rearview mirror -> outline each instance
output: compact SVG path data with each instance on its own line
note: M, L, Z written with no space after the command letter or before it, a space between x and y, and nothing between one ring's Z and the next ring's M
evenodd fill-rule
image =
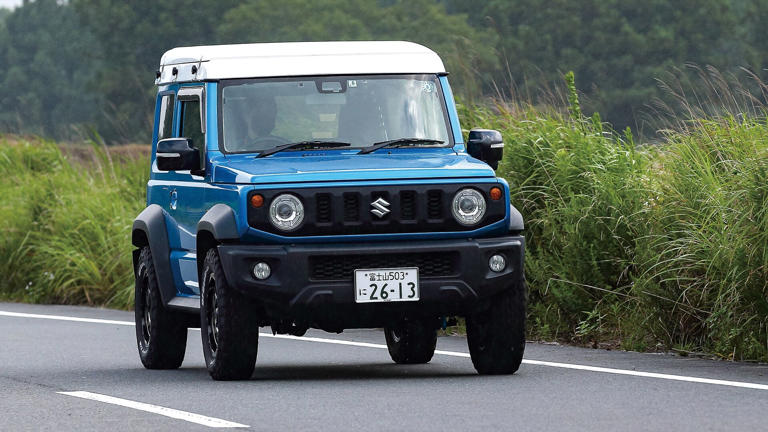
M156 154L157 166L160 171L177 171L186 170L195 171L200 169L200 161L199 150L192 146L191 140L184 138L170 138L158 141Z
M485 162L495 170L498 168L498 163L502 158L504 145L501 133L495 130L481 129L472 129L469 133L467 144L467 152L473 157L481 160Z

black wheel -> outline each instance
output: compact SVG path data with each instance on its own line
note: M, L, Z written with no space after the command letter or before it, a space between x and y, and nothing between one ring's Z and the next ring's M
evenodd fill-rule
M393 327L389 327L385 328L385 336L389 353L394 362L400 364L419 364L428 363L434 355L437 339L437 330L427 322L421 321L404 321Z
M525 285L521 284L499 294L491 303L490 307L486 311L467 317L467 337L470 354L473 364L479 374L512 374L517 371L522 361L525 345L525 330L526 306Z
M212 378L216 380L241 380L250 378L254 370L258 347L258 326L255 314L257 310L252 301L228 285L221 264L217 249L208 250L204 263L201 280L201 330L203 350L207 368Z
M135 326L138 349L142 364L148 369L172 369L179 368L183 361L186 347L187 333L184 317L177 313L167 309L163 305L151 253L149 247L142 247L136 272L135 289Z

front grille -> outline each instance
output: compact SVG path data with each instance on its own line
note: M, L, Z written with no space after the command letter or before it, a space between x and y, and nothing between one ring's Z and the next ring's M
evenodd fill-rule
M458 265L459 256L457 252L440 252L424 254L406 254L355 255L333 256L316 256L310 257L310 276L313 281L352 281L355 269L419 267L419 277L424 278L455 276Z
M331 195L326 193L322 193L317 195L317 221L320 223L327 223L331 222Z
M431 219L440 219L442 216L442 191L438 190L429 190L427 196L428 194L428 217Z
M262 194L267 204L282 193L292 193L303 202L306 211L303 223L294 231L284 232L277 229L269 221L269 204L258 208L248 207L248 221L250 226L256 229L287 237L333 235L450 232L469 231L500 221L505 217L509 204L506 200L491 201L487 192L498 183L479 184L412 184L379 186L298 188L288 191L277 189L254 189L247 198L256 193ZM470 186L486 196L487 210L484 219L474 227L468 227L458 224L451 213L450 204L457 191Z
M411 221L416 219L416 193L413 191L402 191L400 194L400 216L401 220Z
M359 220L359 203L358 194L354 193L344 193L344 222L353 222Z

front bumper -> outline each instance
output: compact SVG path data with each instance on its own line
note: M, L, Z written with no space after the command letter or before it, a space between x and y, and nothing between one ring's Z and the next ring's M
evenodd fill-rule
M403 242L316 244L310 245L255 245L225 244L218 247L224 272L230 285L249 296L257 298L271 307L294 315L298 312L332 306L338 311L346 308L399 311L429 310L434 313L457 314L504 289L514 287L522 289L523 273L524 238L520 236L506 236L497 238ZM366 304L355 304L353 273L355 268L391 268L396 267L420 267L420 300L416 302L398 302ZM497 274L489 269L488 259L499 252L507 258L507 268ZM273 271L267 280L257 280L252 274L253 266L259 262L267 262Z

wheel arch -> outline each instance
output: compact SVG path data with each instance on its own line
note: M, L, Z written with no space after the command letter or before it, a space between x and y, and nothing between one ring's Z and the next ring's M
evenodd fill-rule
M165 306L176 295L176 289L172 274L170 262L170 249L164 211L158 204L151 204L140 213L133 222L131 241L136 248L133 252L134 273L137 271L141 247L149 247L151 253L161 297Z
M201 277L203 264L208 251L223 242L237 240L240 238L237 227L237 222L234 210L228 205L219 203L215 205L205 213L198 223L197 227L196 246L196 250L198 273L198 277Z
M509 232L518 232L523 231L525 226L523 217L521 213L517 208L510 204L510 219Z

